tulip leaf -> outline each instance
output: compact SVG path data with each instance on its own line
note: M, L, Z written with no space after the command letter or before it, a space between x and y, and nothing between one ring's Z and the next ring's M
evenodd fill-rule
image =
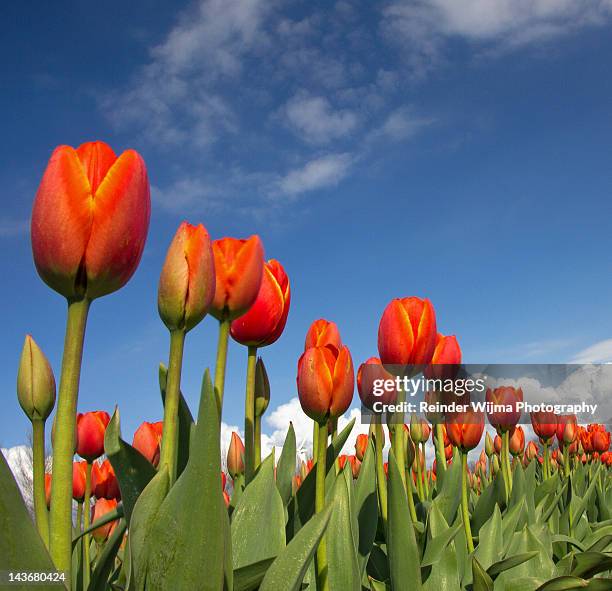
M442 485L438 494L434 499L448 524L454 521L455 515L459 506L461 497L458 493L461 489L461 480L462 474L461 461L457 452L455 449L455 455L452 464L447 466Z
M494 563L502 558L503 545L501 512L497 503L489 520L480 528L479 535L479 542L474 554L480 565L486 570Z
M121 519L106 542L101 553L97 556L94 570L92 574L90 583L87 591L105 591L108 587L107 582L114 566L116 556L123 539L127 526L125 519Z
M436 503L433 503L428 518L428 529L430 537L421 566L431 565L431 571L423 586L424 591L453 591L460 588L458 565L458 557L455 551L455 544L452 539L462 530L462 522L450 528Z
M197 425L192 442L191 452L185 469L161 504L151 531L147 551L147 587L161 591L178 589L217 590L223 588L225 576L226 532L227 512L223 498L220 481L221 466L220 461L220 425L219 410L208 370L204 374Z
M129 524L133 508L139 495L156 473L155 469L149 461L137 450L120 438L120 415L117 407L106 429L104 440L105 452L114 470L120 488L122 502L126 518Z
M272 564L266 574L258 591L299 591L304 577L320 541L324 534L328 525L334 504L329 504L324 510L311 518L300 530Z
M477 536L482 525L491 517L495 504L499 504L505 493L502 495L503 485L501 470L494 478L492 483L485 489L479 497L474 509L471 522L473 534ZM460 488L455 489L460 491Z
M285 518L283 502L274 481L274 454L272 453L262 463L255 477L245 489L232 513L231 530L233 569L237 569L262 560L276 557L285 546Z
M351 507L353 502L352 495L353 480L350 466L345 466L337 479L332 493L334 506L326 536L327 543L328 575L329 584L331 589L341 589L345 591L361 591L361 577L357 554L358 535L357 530L357 521Z
M590 578L597 574L608 570L612 570L612 556L604 553L587 551L587 552L578 553L574 556L572 569L570 574L577 577Z
M124 517L123 503L119 503L116 508L106 513L101 517L95 521L86 529L82 531L75 531L75 535L72 542L74 547L74 545L80 538L98 528L111 522Z
M276 485L280 494L284 506L287 506L292 496L292 483L296 468L296 441L295 432L291 421L289 427L276 469Z
M537 591L565 591L590 588L589 586L589 582L581 578L572 576L560 576L562 577L557 577L546 582L537 588Z
M388 464L388 537L387 550L389 561L391 585L395 589L402 589L406 581L411 581L411 591L418 591L422 588L421 579L419 550L417 544L408 506L406 493L394 453L390 450Z
M475 556L472 559L473 591L493 591L494 587L492 579L484 569Z
M533 551L525 553L513 555L505 559L492 564L487 570L487 572L491 578L495 579L501 572L503 572L530 560L539 554L537 551Z
M191 412L182 392L179 392L178 425L178 443L177 466L177 479L183 471L187 463L189 456L191 438L195 429L195 424ZM167 369L165 365L160 363L159 370L159 383L162 400L165 406L165 402L167 379Z
M233 591L252 591L257 589L271 564L274 562L275 558L269 558L243 567L234 571L233 576L234 585L233 587Z
M2 452L0 452L0 533L0 553L1 569L7 571L39 571L54 572L55 568L51 559L26 507L14 477ZM30 589L31 585L26 584L22 585L17 584L11 584L10 589ZM41 589L57 589L57 585L42 585Z
M442 553L448 545L454 538L462 527L462 524L458 523L450 529L447 525L445 530L431 539L428 543L421 562L421 566L423 567L432 565L438 561ZM444 519L436 504L433 504L429 515L431 520L435 512L437 520Z

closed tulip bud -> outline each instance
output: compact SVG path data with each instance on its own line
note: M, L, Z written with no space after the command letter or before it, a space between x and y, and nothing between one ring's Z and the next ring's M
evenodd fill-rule
M355 446L355 454L359 461L363 461L368 445L369 439L367 434L359 434L356 439Z
M502 440L500 436L496 435L494 439L494 448L496 453L499 454L501 453L502 445Z
M455 377L458 371L462 356L461 349L455 336L445 336L438 333L436 339L435 349L431 360L431 364L426 367L424 371L425 377L432 379L451 379Z
M523 429L521 426L516 426L514 430L511 432L509 440L509 450L512 455L515 456L522 454L525 448L525 437Z
M349 456L345 454L342 454L338 456L338 465L340 470L342 470L344 467L347 461Z
M499 407L508 407L513 409L509 411L493 409L487 412L488 419L492 426L494 426L500 434L507 431L511 431L514 426L519 422L521 415L521 411L517 407L518 403L523 401L523 393L521 388L505 387L499 387L495 389L488 388L486 392L486 402Z
M249 346L263 347L274 343L281 335L284 329L289 311L291 295L289 279L282 266L278 261L272 259L265 263L260 287L256 300L246 313L233 321L231 325L231 335L238 343Z
M114 292L126 284L135 271L141 258L149 226L150 212L150 192L145 163L135 150L127 150L118 157L105 142L90 142L82 145L76 150L69 146L60 146L53 152L35 198L31 221L31 232L34 261L40 276L51 288L70 299L84 297L92 299Z
M51 473L45 473L44 478L45 497L46 501L47 509L50 509L51 501L51 491L52 477Z
M550 440L555 436L557 428L557 415L551 412L532 412L530 415L532 426L536 435L539 437L542 442L550 443Z
M120 500L121 495L117 479L113 468L108 459L100 463L94 461L92 468L92 477L91 482L92 494L98 498L113 499Z
M158 289L158 309L161 319L169 330L182 330L189 331L199 323L207 313L215 294L215 266L211 242L208 233L202 224L196 226L183 222L179 227L168 250L161 274Z
M305 342L304 351L313 347L331 345L339 349L342 347L342 343L338 327L337 327L336 323L323 319L318 319L312 323L306 335Z
M404 436L406 444L405 447L405 451L406 464L409 468L414 464L416 456L416 448L409 429L407 425L404 425Z
M462 452L466 452L476 447L480 441L484 428L484 417L483 413L471 410L453 414L447 417L446 422L446 427L449 439L454 446L459 448Z
M86 471L87 461L80 461L78 462L73 462L73 491L72 495L74 500L81 501L84 499L86 484Z
M376 380L392 380L393 376L385 370L379 358L371 357L359 366L357 373L357 386L362 405L372 411L374 407L374 403L378 402L384 405L394 403L397 395L395 388L387 388L383 387L379 389L375 388L374 383L381 384Z
M578 436L578 429L576 415L559 415L557 418L557 430L556 435L560 446L569 445L575 442L575 441Z
M77 437L76 452L83 458L90 462L104 454L104 439L106 427L110 421L110 415L104 411L93 411L95 412L79 413L77 416L76 433Z
M410 429L411 437L415 444L425 443L429 438L431 430L429 425L423 417L417 417L414 412L411 416Z
M262 359L258 358L256 363L255 380L255 415L259 417L263 415L267 409L270 401L270 383L264 363Z
M500 462L499 457L496 453L492 458L491 463L491 468L494 475L498 473L500 469Z
M20 405L30 420L46 420L53 410L56 396L56 385L52 369L46 357L31 336L27 334L23 347L19 367L17 381L17 392Z
M526 458L530 461L531 461L536 458L538 453L538 449L536 445L533 441L530 441L527 446L526 451Z
M330 345L313 347L305 351L300 358L298 363L297 386L300 403L305 414L320 424L325 424L328 420L341 416L350 406L354 389L354 373L352 359L348 347L344 346L338 349Z
M429 300L416 297L408 297L401 299L395 299L390 302L384 312L379 325L378 336L378 348L380 358L383 364L408 365L412 364L417 365L430 363L434 352L437 336L435 314L433 306Z
M292 492L294 496L295 494L301 485L302 481L302 479L300 475L294 475L292 481Z
M229 473L233 480L235 480L237 476L244 473L244 459L245 447L239 435L235 431L232 434L227 456L227 468Z
M488 432L485 435L485 451L486 455L490 458L495 452L495 449L493 440Z
M98 498L93 508L92 507L91 522L93 523L107 514L117 509L117 501L113 499ZM118 522L117 520L114 520L93 530L92 535L98 544L105 542L111 535Z
M350 457L349 455L349 460L352 473L353 479L357 479L359 475L361 467L361 462L355 455L351 455Z
M450 445L445 446L444 450L447 463L450 463L452 459L453 455L453 448L452 444L448 444Z
M159 464L163 427L163 421L153 423L144 422L139 426L134 435L132 446L136 449L150 462L155 466Z
M215 294L210 312L218 320L234 320L247 312L256 300L262 281L264 265L264 255L263 246L259 237L254 235L247 239L223 238L213 242L214 263L216 276L215 289Z
M227 478L225 472L221 471L221 487L222 491L225 491L226 486L227 482Z

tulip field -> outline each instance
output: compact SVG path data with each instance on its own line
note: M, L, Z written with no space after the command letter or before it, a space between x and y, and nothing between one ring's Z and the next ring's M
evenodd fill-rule
M410 373L453 380L463 359L458 338L440 333L433 304L424 295L393 298L381 313L377 346L379 356L355 363L336 323L314 318L296 366L296 389L303 412L312 422L313 448L307 461L298 458L295 429L288 423L282 452L263 457L261 422L272 398L265 349L280 339L290 317L291 279L279 260L266 260L260 237L211 239L204 226L183 222L168 240L166 259L159 261L158 312L168 336L167 360L142 359L159 377L159 395L150 404L163 404L163 422L141 424L134 434L121 431L121 398L112 416L104 410L81 412L79 386L88 315L96 313L95 300L122 289L137 269L145 246L152 209L146 166L140 154L130 149L118 155L104 142L90 142L76 148L60 145L52 154L35 196L30 223L33 259L41 280L67 300L64 350L57 381L47 357L30 335L26 336L17 375L17 400L32 425L34 512L30 514L4 455L0 454L0 588L90 591L253 591L519 591L612 590L612 455L608 425L579 423L576 416L537 411L525 417L513 410L524 399L521 387L503 386L487 389L486 400L500 410L452 412L425 415L372 412L378 400L390 405L403 400L401 391L374 392L374 381ZM244 436L233 433L226 459L222 458L221 432L229 338L245 347L248 359L244 374ZM202 321L219 324L216 357L203 369L198 408L190 408L181 392L183 354ZM339 430L337 421L355 401L355 391L372 424L347 451L354 420ZM46 469L45 437L52 440L52 469ZM449 393L428 391L427 400L448 399ZM529 441L521 422L530 423L536 436Z

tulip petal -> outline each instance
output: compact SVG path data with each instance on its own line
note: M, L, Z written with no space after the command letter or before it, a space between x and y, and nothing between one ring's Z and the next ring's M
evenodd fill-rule
M321 421L326 419L331 405L333 388L333 381L323 348L316 347L309 349L302 354L298 363L298 393L303 410L312 420Z
M411 362L411 354L414 343L414 335L409 315L399 299L393 299L385 310L380 322L378 334L378 348L380 358L383 364L387 365L392 364L405 365Z
M352 359L348 347L343 346L339 353L334 367L333 376L333 390L330 414L333 417L337 417L343 414L349 407L351 403L354 391L354 372Z

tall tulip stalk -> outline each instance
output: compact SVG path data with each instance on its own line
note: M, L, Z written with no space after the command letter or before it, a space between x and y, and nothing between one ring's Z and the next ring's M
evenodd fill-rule
M71 493L72 475L72 458L75 448L74 430L86 323L90 304L94 299L111 293L124 286L136 270L144 248L150 220L150 192L145 163L137 152L128 149L118 157L108 145L102 142L90 142L82 145L76 150L69 146L60 146L53 152L36 195L31 220L31 230L33 257L39 275L53 289L65 297L68 303L66 331L58 396L53 453L54 471L50 517L50 552L57 569L67 574L68 581L71 574L72 517Z

